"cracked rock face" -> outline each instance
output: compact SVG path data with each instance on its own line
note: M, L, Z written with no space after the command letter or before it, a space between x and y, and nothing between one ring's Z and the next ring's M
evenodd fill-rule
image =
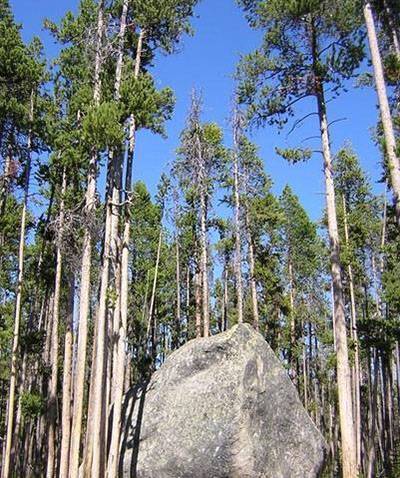
M326 447L325 442L301 404L295 389L276 356L262 336L245 323L234 327L227 332L205 339L193 340L172 354L165 363L155 374L145 389L133 390L128 396L125 404L120 472L121 477L154 478L316 478L322 470Z

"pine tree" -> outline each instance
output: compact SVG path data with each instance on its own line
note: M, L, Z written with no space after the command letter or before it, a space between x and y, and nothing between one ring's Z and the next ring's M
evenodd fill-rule
M212 197L216 178L220 169L220 161L223 155L222 140L222 132L215 123L201 123L201 99L194 93L192 97L191 107L186 127L181 136L181 145L178 151L178 156L173 171L179 178L180 187L185 190L186 194L195 205L198 216L198 224L199 266L201 286L201 301L203 334L206 338L210 334L209 293L210 295L209 280L208 234L209 222L208 217L209 211L212 206Z
M353 419L351 387L341 269L339 258L339 242L332 171L332 164L325 94L328 84L333 95L338 95L346 79L351 77L363 58L363 45L357 22L354 3L346 0L339 2L292 1L288 4L280 1L265 2L256 0L241 2L252 26L265 30L263 46L258 51L245 57L239 67L239 92L242 102L248 103L250 119L258 125L275 124L282 127L294 113L296 103L311 96L316 100L323 154L331 256L331 268L335 307L335 326L337 354L338 385L343 452L343 476L348 477L357 475L356 446ZM310 150L280 151L288 159L294 162L310 157Z

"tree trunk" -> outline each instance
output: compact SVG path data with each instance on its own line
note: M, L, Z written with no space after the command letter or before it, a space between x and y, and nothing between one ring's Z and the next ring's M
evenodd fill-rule
M248 250L249 272L249 277L251 293L252 304L253 318L253 325L256 331L259 331L259 315L258 304L257 287L255 275L255 259L253 238L252 237L250 227L250 220L248 210L246 210L246 224L247 234Z
M107 411L108 395L103 392L104 386L110 384L106 379L106 372L110 366L107 354L108 333L107 306L107 294L109 287L111 261L114 265L115 279L115 291L119 302L120 283L118 285L117 259L120 192L121 170L121 152L111 149L109 153L108 164L108 191L106 201L106 212L100 288L97 322L96 361L93 393L89 395L93 403L93 415L92 419L93 429L89 443L89 458L86 465L90 466L90 458L92 453L92 463L91 470L92 476L103 476L105 464L106 444ZM114 100L118 102L120 98L120 90L124 53L124 45L128 7L128 0L124 0L121 17L119 34L118 53L115 76L114 95ZM119 319L118 304L116 308L117 319Z
M97 151L94 150L90 159L85 200L86 215L88 216L88 223L84 232L82 259L81 263L80 292L80 302L76 367L76 371L74 383L74 399L72 429L71 433L70 478L78 478L80 447L81 441L82 423L84 399L87 346L88 324L88 320L90 300L90 287L92 244L92 239L91 222L95 210L97 171ZM102 45L104 30L104 0L100 0L98 8L97 33L96 36L96 52L94 76L94 90L93 94L94 104L99 106L101 94L101 67Z
M6 424L6 441L1 478L8 478L11 470L13 436L14 432L14 420L15 394L17 379L17 367L22 306L22 299L24 275L25 244L26 234L27 209L31 168L31 162L32 132L30 128L28 136L27 146L28 156L26 167L23 204L21 218L19 247L18 252L18 270L14 324L11 363L9 392L8 409ZM34 112L34 92L32 90L30 100L30 108L29 119L30 125L32 125Z
M288 263L289 287L290 309L290 334L291 340L290 347L289 362L292 380L297 388L296 365L296 361L294 355L294 350L296 346L296 327L295 304L295 294L294 279L292 262L289 256ZM289 254L290 257L290 251Z
M235 266L236 286L237 306L238 324L243 323L243 298L242 275L242 261L241 248L240 225L240 208L239 163L239 149L240 119L236 110L234 121L234 149L233 156L234 178L234 203L235 249Z
M69 466L69 460L71 433L71 412L72 390L72 369L73 347L73 320L74 308L75 286L74 276L71 275L68 306L65 326L66 326L64 349L63 380L63 384L62 388L63 392L62 407L62 435L60 461L60 470L59 474L60 478L68 478Z
M387 93L381 56L380 54L376 30L371 3L367 0L364 6L364 14L367 30L376 86L383 129L386 147L391 184L394 193L396 216L398 225L400 225L400 163L396 151L396 142L393 125Z
M357 476L357 452L356 437L354 428L352 399L351 376L348 353L347 334L340 260L339 236L338 232L334 184L333 180L332 165L326 108L324 97L323 87L316 78L316 94L323 152L328 225L328 231L330 244L331 266L331 272L333 288L334 308L334 317L336 340L337 371L339 410L342 445L343 478L353 478ZM316 44L313 50L316 56Z
M194 276L194 281L195 303L195 322L196 334L196 338L200 338L202 336L201 325L201 276L200 272L196 269Z
M160 224L160 229L158 243L156 259L154 275L153 281L152 292L150 300L149 312L147 328L147 339L149 340L151 332L154 328L154 319L153 321L154 310L156 291L158 276L159 266L161 251L163 233L162 224ZM154 353L154 342L153 340L152 352Z
M48 441L47 470L47 478L53 478L55 474L56 440L57 404L58 363L59 337L58 335L61 290L62 272L62 263L63 259L62 250L62 244L65 215L65 205L64 198L66 191L66 173L64 169L63 175L59 218L57 244L55 282L54 297L52 315L52 334L51 357L52 366L51 367L51 377L50 381L48 406L49 414Z
M0 218L4 215L8 195L10 187L10 182L11 180L10 175L12 156L11 147L9 147L6 155L5 160L2 181L1 180L0 201Z
M135 135L136 131L134 118L132 114L130 121L129 145L125 184L125 206L123 230L123 236L120 259L121 263L120 268L120 293L119 297L120 303L120 325L118 333L117 352L115 359L116 365L113 370L114 394L114 400L111 439L108 463L108 478L117 478L118 470L119 447L121 426L122 399L124 391L125 367L125 347L128 313L129 271L130 216L129 210L131 206L132 186L132 173L135 148ZM144 29L139 33L134 75L138 78L140 70L143 43L145 34ZM127 0L124 4L124 8L128 6Z
M353 394L354 414L356 438L357 450L357 463L358 469L360 469L361 463L361 408L360 385L360 368L359 349L357 325L357 321L355 297L353 273L351 264L348 264L348 273L350 297L351 323L351 334L354 344L354 359L353 382ZM344 221L345 242L348 247L349 245L349 236L347 216L347 209L344 194L342 197Z
M180 329L181 319L181 294L180 277L181 273L180 272L180 256L179 237L176 233L175 242L175 248L176 252L175 256L176 268L176 303L175 326L175 330L173 334L174 338L173 343L173 348L178 348L179 346Z
M392 42L394 50L397 56L400 56L400 33L399 28L394 21L394 15L390 6L387 1L388 0L383 0L383 4L384 6L386 19L389 27L392 38Z
M207 239L207 210L205 194L203 190L200 193L200 238L201 256L200 265L202 301L203 332L203 337L208 337L210 333L209 326L209 297L208 274L208 262ZM205 187L202 183L201 188Z

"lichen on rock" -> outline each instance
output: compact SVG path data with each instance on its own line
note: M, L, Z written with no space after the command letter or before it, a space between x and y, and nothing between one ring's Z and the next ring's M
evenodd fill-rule
M151 478L313 478L318 477L323 467L326 445L321 435L304 409L294 387L276 356L262 336L246 324L240 324L224 333L211 337L191 341L171 355L163 366L155 373L147 386L131 392L126 399L125 408L120 475L124 477Z

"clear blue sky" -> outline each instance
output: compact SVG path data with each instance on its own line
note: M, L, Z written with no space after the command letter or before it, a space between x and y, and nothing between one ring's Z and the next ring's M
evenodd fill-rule
M153 192L161 173L172 159L179 140L179 134L185 123L185 117L188 109L190 92L194 86L203 92L205 107L205 119L218 122L224 127L229 142L229 129L227 125L234 83L232 77L239 55L255 48L259 42L260 34L250 30L235 0L202 0L196 10L197 16L193 21L195 36L184 38L179 53L168 57L160 56L153 71L159 87L170 86L174 89L177 99L174 117L168 124L168 140L145 133L139 134L135 178L144 180ZM308 163L291 167L275 154L275 147L298 146L305 138L318 135L318 124L313 116L298 130L287 137L287 130L280 133L274 128L265 128L255 133L253 139L258 144L267 171L273 179L275 192L279 194L286 183L292 186L313 219L318 219L324 204L324 187L320 154L316 156ZM328 105L330 121L346 118L332 126L331 134L334 152L346 141L350 141L361 159L362 165L369 175L377 193L382 192L383 186L377 183L381 174L380 156L371 139L371 129L376 125L377 113L375 92L369 89L352 89ZM11 0L16 19L23 24L24 39L29 40L34 34L41 37L49 57L56 55L56 48L52 40L42 29L42 22L45 17L58 21L65 11L76 9L79 0ZM311 103L305 103L300 107L299 114L305 114L311 111ZM304 144L320 149L318 139Z

